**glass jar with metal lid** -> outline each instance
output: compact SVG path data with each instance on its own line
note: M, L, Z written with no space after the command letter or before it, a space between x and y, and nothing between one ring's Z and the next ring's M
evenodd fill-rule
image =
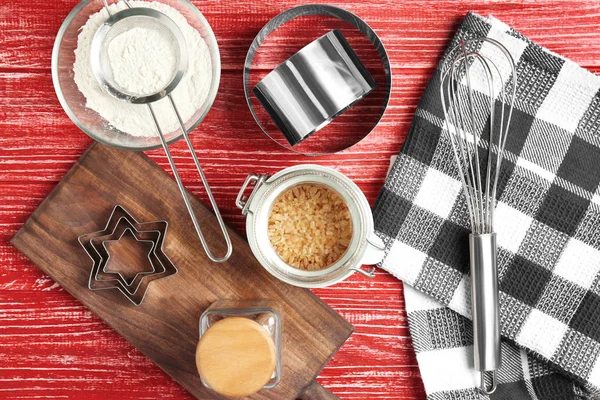
M365 196L354 182L336 170L321 166L308 164L287 168L272 176L252 174L248 175L236 199L236 205L246 217L246 230L249 243L254 255L267 271L282 281L296 286L312 288L328 286L346 279L355 271L370 277L374 277L374 268L368 271L361 269L362 264L377 264L384 256L384 244L374 233L372 212ZM352 228L352 236L344 254L331 265L319 270L303 270L287 264L277 253L271 243L268 231L270 213L273 205L280 195L289 189L302 184L313 184L322 185L336 192L348 206ZM251 185L255 186L246 198L245 193Z

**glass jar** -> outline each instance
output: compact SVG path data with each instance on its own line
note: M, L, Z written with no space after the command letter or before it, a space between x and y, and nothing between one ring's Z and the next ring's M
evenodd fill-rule
M261 388L268 389L275 387L279 382L281 378L281 353L282 319L274 304L270 301L266 300L219 300L212 304L202 315L200 319L200 340L216 324L224 319L233 318L241 318L249 320L255 323L264 329L272 341L275 349L275 367L270 380ZM205 387L213 389L203 378L201 373L200 375L201 381Z
M272 176L252 174L248 175L237 197L236 205L246 217L246 232L251 249L254 255L267 271L282 281L296 286L312 288L323 287L342 281L356 271L370 277L374 277L374 268L368 271L361 269L362 264L375 264L383 259L385 247L383 243L374 233L374 225L371 209L365 196L354 182L336 170L322 166L306 164L287 168ZM289 265L280 258L271 244L268 234L268 221L270 212L275 201L284 192L293 186L310 183L323 185L337 192L346 203L351 217L353 232L348 248L342 257L330 266L319 270L302 270ZM255 185L250 193L246 198L245 193L250 185Z

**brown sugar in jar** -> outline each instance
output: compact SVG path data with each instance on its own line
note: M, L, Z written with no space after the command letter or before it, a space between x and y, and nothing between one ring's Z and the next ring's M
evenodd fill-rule
M290 266L303 270L320 270L331 266L345 254L352 238L352 222L350 212L345 202L339 193L325 185L312 183L304 183L289 188L280 195L274 202L269 214L268 225L268 234L271 244L280 258Z

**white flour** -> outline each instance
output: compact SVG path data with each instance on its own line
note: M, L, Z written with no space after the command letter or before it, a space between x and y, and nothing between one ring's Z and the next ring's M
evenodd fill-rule
M163 89L172 79L176 66L177 57L169 39L155 30L137 27L126 31L115 37L108 45L108 58L116 83L126 92L140 96L153 94Z
M86 106L97 112L114 127L133 136L157 136L147 105L131 104L119 100L102 90L92 72L90 62L90 47L95 32L108 18L107 10L103 9L97 13L92 15L79 33L77 47L75 51L74 76L75 83L86 99ZM132 5L152 8L162 12L172 19L179 27L186 40L189 64L186 73L172 95L183 120L187 122L204 103L209 93L212 78L211 71L212 65L209 49L198 31L189 25L183 15L170 6L157 2L132 1ZM160 125L164 133L172 132L180 127L167 97L153 104ZM133 92L140 90L137 84L142 83L146 85L149 75L140 80L141 73L131 69L139 82L131 82L133 76L123 77L119 83L125 87L136 88ZM164 65L159 68L155 64L151 68L158 68L158 76L154 77L154 85L160 88L160 76L166 73L170 77L171 71ZM114 13L126 7L122 2L110 5L110 10ZM154 39L148 37L145 45L156 46ZM143 91L152 92L151 88L143 87ZM111 62L118 63L117 58L113 61L111 56ZM119 39L123 34L116 37L113 41ZM168 72L164 73L163 66Z

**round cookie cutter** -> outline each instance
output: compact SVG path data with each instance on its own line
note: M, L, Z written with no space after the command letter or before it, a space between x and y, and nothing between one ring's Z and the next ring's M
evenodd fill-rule
M264 40L274 31L286 23L299 17L320 15L338 18L357 28L374 46L380 57L385 74L385 94L380 114L370 131L357 142L337 151L343 151L353 146L368 136L377 126L386 111L390 99L392 84L392 75L390 61L382 41L369 25L356 15L344 9L330 5L318 4L298 6L283 12L272 19L258 32L249 49L245 61L243 79L245 97L252 116L265 135L280 146L295 153L311 156L315 156L331 154L331 152L303 152L285 145L270 134L259 119L252 103L250 84L250 74L254 58Z

